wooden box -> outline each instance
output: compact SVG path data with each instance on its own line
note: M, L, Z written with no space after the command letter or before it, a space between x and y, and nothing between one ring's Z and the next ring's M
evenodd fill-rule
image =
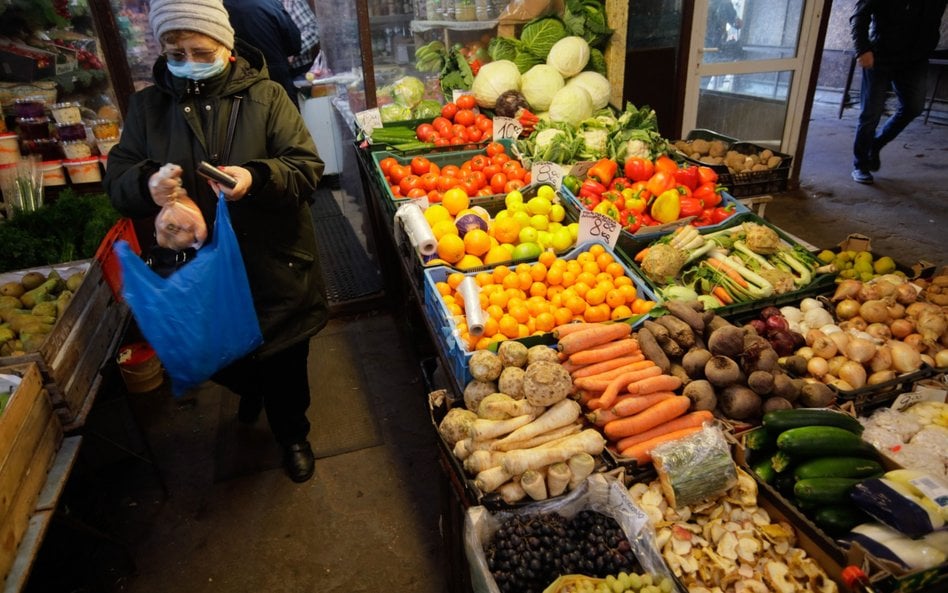
M16 556L17 549L26 531L40 492L46 483L46 478L63 438L61 422L54 412L51 400L43 385L43 378L36 362L0 367L0 374L14 374L23 378L0 415L0 580L6 579Z
M104 276L102 266L97 259L78 263L86 268L85 277L73 296L71 301L37 351L16 356L0 357L0 365L28 362L35 362L38 366L57 413L68 430L73 425L82 421L101 381L100 371L115 350L129 315L128 306L116 299ZM53 267L58 268L77 264L61 264ZM13 273L21 276L29 270ZM47 267L37 271L48 271Z

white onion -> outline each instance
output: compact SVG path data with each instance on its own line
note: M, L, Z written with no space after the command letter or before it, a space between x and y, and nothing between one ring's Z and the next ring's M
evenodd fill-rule
M807 361L807 370L810 375L817 378L821 378L828 373L828 365L827 360L816 356L814 356Z
M918 369L921 365L921 359L920 352L915 348L904 342L896 340L891 340L886 342L891 350L892 356L893 368L900 373L913 371Z
M804 322L811 327L820 327L824 325L833 323L833 319L831 314L823 308L813 308L804 311Z
M805 314L809 311L815 309L823 309L822 303L816 299L809 297L803 299L800 304L800 310Z
M803 319L803 311L797 307L789 306L785 306L780 309L781 314L787 319L789 323L800 323Z
M877 348L876 344L863 338L855 337L850 339L845 351L846 355L850 360L860 364L868 362L875 356Z
M863 387L866 383L867 377L866 369L858 362L851 360L842 364L837 374L839 378L847 383L856 389Z
M818 329L826 335L830 335L832 333L841 332L842 330L840 327L832 323L828 323L830 324L825 324Z
M934 358L935 364L936 367L941 368L948 367L948 349L938 350Z

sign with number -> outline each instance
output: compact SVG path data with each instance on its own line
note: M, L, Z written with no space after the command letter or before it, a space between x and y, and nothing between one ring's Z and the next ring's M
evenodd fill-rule
M577 244L581 244L589 241L598 241L607 243L610 247L614 248L621 230L621 227L618 222L607 216L583 209L579 214L579 227L577 239Z
M536 184L553 186L555 189L559 190L562 184L563 174L562 169L558 164L551 162L534 162L531 167L531 181Z
M366 135L370 135L374 129L383 127L379 108L373 108L359 112L355 116L359 127L363 130Z
M493 120L493 137L495 140L506 139L515 139L519 137L524 127L516 119L505 117L495 117Z

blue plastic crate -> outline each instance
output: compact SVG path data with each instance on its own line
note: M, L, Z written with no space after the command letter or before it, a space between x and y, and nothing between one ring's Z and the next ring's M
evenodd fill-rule
M424 269L424 307L437 336L438 347L442 348L454 377L461 389L472 379L468 367L470 358L473 354L460 339L456 330L456 322L437 289L436 283L446 281L448 276L458 270L444 266ZM656 300L655 294L645 281L612 250L607 249L623 267L626 275L631 278L641 298L648 300ZM554 345L555 341L551 333L516 339L529 347L536 345ZM568 260L575 259L579 254L588 250L592 243L584 243L562 257ZM631 324L635 329L645 321L646 315L638 315L621 321ZM466 275L472 276L477 273L469 271Z

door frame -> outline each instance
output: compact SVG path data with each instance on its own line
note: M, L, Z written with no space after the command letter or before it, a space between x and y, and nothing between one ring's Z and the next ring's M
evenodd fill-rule
M791 58L729 62L702 63L702 59L709 2L705 0L694 2L688 48L687 68L685 74L681 137L696 127L701 77L730 74L748 74L761 72L792 71L792 77L787 99L787 115L781 140L781 151L795 156L791 179L798 179L803 144L813 100L831 4L831 0L805 0L804 3L796 55Z

